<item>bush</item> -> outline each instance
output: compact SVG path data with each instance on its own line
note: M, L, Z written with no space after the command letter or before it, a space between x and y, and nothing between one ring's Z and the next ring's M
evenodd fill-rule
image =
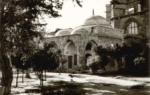
M90 66L91 69L93 74L95 74L96 73L99 68L100 70L100 66L98 62L93 62Z

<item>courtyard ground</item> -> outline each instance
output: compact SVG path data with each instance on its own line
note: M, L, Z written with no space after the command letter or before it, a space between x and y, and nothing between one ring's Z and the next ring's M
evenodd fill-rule
M77 74L72 74L73 78L71 78L69 73L61 73L59 76L59 73L49 73L51 72L47 73L47 78L44 82L44 86L42 91L41 91L40 87L39 89L40 81L34 73L30 73L31 77L31 79L26 78L24 79L24 83L22 83L22 74L19 75L19 80L18 87L14 87L16 86L16 74L14 74L14 77L12 85L12 95L41 95L42 92L42 94L43 95L150 95L150 88L149 90L150 84L150 77L134 77L116 76L99 76L95 75Z

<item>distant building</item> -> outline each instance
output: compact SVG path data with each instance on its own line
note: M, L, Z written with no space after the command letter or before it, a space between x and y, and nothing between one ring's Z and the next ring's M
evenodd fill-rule
M53 32L48 35L44 39L46 43L50 43L54 44L55 48L60 49L64 55L66 55L68 59L68 63L64 64L67 69L71 69L77 66L85 66L89 57L93 55L92 49L93 47L98 45L102 45L103 47L112 46L117 43L120 44L122 43L122 34L120 29L116 29L112 27L106 19L100 16L93 16L85 20L84 24L80 26L73 29L63 29L56 32Z

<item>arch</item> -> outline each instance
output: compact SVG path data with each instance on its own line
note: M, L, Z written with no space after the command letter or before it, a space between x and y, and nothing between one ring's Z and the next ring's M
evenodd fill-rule
M65 39L67 40L63 42L64 47L64 51L65 51L67 47L70 43L74 44L75 47L77 47L75 42L71 39L67 38L69 39Z
M73 68L73 66L77 65L77 47L76 47L74 42L71 40L67 40L66 43L64 50L64 54L68 56L68 68Z
M97 43L93 40L92 40L88 42L85 48L86 52L88 50L92 50L93 45L94 46L97 46Z
M93 40L91 40L87 42L85 49L85 66L91 62L91 60L90 56L92 56L94 52L93 53L93 49L96 45L97 47L97 43Z
M71 41L67 42L67 43L64 49L64 53L68 55L72 54L76 54L77 52L76 53L77 49L75 45L72 41Z
M136 25L137 28L138 30L137 30L138 31L137 33L139 34L139 30L140 30L141 25L143 25L137 20L135 18L131 18L129 19L124 23L123 28L124 29L124 34L128 34L127 30L128 30L128 27L133 27L133 25ZM134 24L132 25L132 24Z

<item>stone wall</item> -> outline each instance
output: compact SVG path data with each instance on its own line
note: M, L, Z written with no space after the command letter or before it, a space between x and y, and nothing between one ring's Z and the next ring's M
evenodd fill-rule
M85 64L85 52L87 44L92 41L93 43L94 41L95 45L102 45L104 47L110 46L111 44L115 44L117 43L122 44L122 43L121 39L107 37L92 35L94 36L88 35L90 36L85 35L81 35L83 36L77 34L75 35L61 36L46 38L45 41L47 43L55 42L58 47L58 49L61 49L64 54L65 48L66 44L67 46L68 41L72 41L75 45L75 46L77 49L77 64L80 66L85 66L86 62ZM67 64L69 63L65 64L65 67L68 68L68 65ZM74 57L73 58L74 60Z

